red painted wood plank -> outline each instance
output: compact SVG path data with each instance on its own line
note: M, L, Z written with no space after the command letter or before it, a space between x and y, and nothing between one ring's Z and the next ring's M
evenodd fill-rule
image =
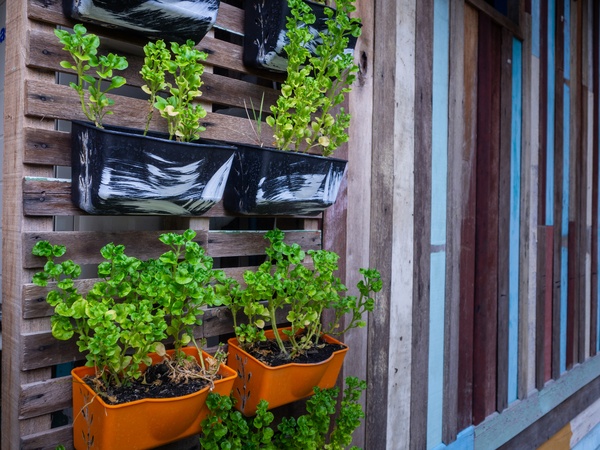
M479 16L478 86L478 106L477 166L476 257L474 334L474 389L473 420L476 425L496 410L497 374L498 284L498 225L499 191L500 93L500 65L501 33L499 27L483 14Z

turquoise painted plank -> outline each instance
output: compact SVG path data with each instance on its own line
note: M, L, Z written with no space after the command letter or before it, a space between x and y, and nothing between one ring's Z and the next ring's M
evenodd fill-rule
M513 38L512 61L512 101L511 124L511 185L510 208L509 253L509 293L508 380L508 403L517 400L518 392L518 373L519 311L519 282L520 260L520 225L521 217L520 212L521 180L522 98L522 43L518 40Z
M434 449L437 450L474 450L474 427L472 426L462 431L457 435L457 440L447 445L441 444Z
M554 216L553 212L554 200L554 122L555 106L554 107L555 98L555 0L548 0L548 52L547 59L548 63L547 74L547 126L546 153L547 157L546 172L546 190L545 194L546 200L546 212L545 223L548 227L554 225Z
M570 154L569 150L570 144L570 132L569 128L570 112L570 87L566 84L564 85L563 112L563 168L562 191L562 209L561 232L562 237L561 252L561 286L560 331L560 372L563 373L566 369L567 322L568 280L568 241L569 219L569 192Z
M540 58L540 35L541 31L540 26L540 0L532 0L531 4L532 26L532 37L531 35L532 43L532 53L535 57Z
M434 5L433 68L432 143L432 176L431 243L433 249L445 249L446 238L448 147L449 67L449 0L435 0ZM445 282L446 262L446 252L442 250L431 254L430 281L429 359L428 378L427 427L427 448L433 448L442 442L444 351Z
M448 144L448 116L449 94L448 90L449 76L449 11L448 0L436 0L434 4L433 81L432 130L432 190L431 245L445 245L446 239L447 170L448 164L447 152Z
M439 252L430 254L431 285L430 290L430 300L432 307L430 311L429 373L428 378L427 433L427 448L432 449L439 445L442 441L443 398L444 388L444 330L445 300L445 268L446 252Z

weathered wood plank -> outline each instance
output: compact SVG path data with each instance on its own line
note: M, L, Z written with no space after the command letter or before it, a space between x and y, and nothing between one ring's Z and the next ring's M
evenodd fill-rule
M111 242L125 245L129 256L134 256L140 258L155 258L168 249L158 241L158 236L167 231L145 231L95 232L73 232L23 233L23 254L24 268L40 268L45 259L31 255L31 250L37 241L47 240L54 244L66 245L67 249L65 257L73 260L80 264L95 264L101 261L100 249L105 245ZM264 238L265 231L198 231L195 241L205 248L206 252L213 257L262 255L268 243ZM286 241L297 243L307 250L320 248L321 242L321 231L308 230L310 231L286 231Z
M68 450L73 450L73 433L71 424L57 428L49 429L21 437L21 450L55 450L58 445L63 445Z
M517 23L501 13L484 0L467 0L467 3L481 12L486 15L497 24L509 31L512 35L521 40L525 37L522 30Z
M500 53L501 35L499 27L483 14L479 16L479 33L478 66L479 70L478 87L477 183L476 244L475 308L474 339L474 391L473 420L476 425L496 410L497 374L498 280L498 236L499 190L500 96Z
M35 417L41 415L50 413L71 407L71 390L72 378L68 375L67 377L55 378L21 386L20 403L20 410L19 415L20 419Z
M458 407L457 428L461 431L472 424L473 392L473 349L475 277L476 192L477 166L477 115L478 53L478 11L467 5L464 10L465 14L464 23L464 57L463 62L465 70L464 81L464 134L462 178L464 195L462 203L463 217L461 228L460 283L460 318L458 392Z
M501 61L499 65L500 73L500 113L498 119L499 133L498 218L498 295L497 364L497 376L496 409L501 412L508 406L509 372L509 324L510 296L509 287L511 271L518 270L518 265L514 266L510 264L511 187L511 169L513 162L511 156L512 132L512 66L515 62L512 53L512 37L508 31L502 30L500 43L501 47L500 54Z
M411 350L410 380L411 384L410 403L410 417L406 420L410 430L406 443L397 448L421 449L427 447L427 411L425 407L428 397L428 353L429 343L430 289L429 285L431 245L431 195L432 132L433 58L433 28L434 0L415 1L416 28L415 33L415 91L414 116L421 119L414 122L414 198L414 247L411 314L412 314L411 329L405 331L412 334L409 343ZM379 160L373 163L379 166ZM413 172L408 166L409 174ZM381 39L387 39L384 34Z
M465 162L470 159L463 149L471 150L465 143L465 99L467 95L465 91L465 6L463 2L450 2L449 53L454 56L449 59L449 98L448 129L448 201L447 208L448 226L446 252L446 315L444 329L444 382L442 424L442 442L452 442L462 428L457 426L460 391L459 370L460 339L461 333L460 323L461 319L461 260L463 249L462 230L465 214L465 199L468 195L468 183L471 178L469 173L464 170Z
M594 2L592 18L593 22L592 29L592 52L593 78L592 82L593 98L592 126L590 130L592 134L592 159L590 163L592 167L592 179L593 183L591 193L592 213L591 236L591 251L590 310L590 356L596 355L598 350L598 310L599 292L598 273L599 251L598 227L599 211L599 186L597 181L600 175L599 165L600 153L599 149L600 133L599 123L600 119L600 25L599 5Z

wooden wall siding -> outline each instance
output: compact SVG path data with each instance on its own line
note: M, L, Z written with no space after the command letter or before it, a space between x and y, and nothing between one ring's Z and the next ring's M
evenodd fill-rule
M446 273L447 188L448 160L448 110L449 50L449 0L434 0L433 62L432 147L431 226L430 295L429 350L427 421L427 447L432 448L442 442L442 425L444 378L444 350Z
M600 25L598 3L594 2L592 6L592 43L591 47L592 55L591 61L592 79L593 110L590 118L591 122L590 133L592 137L592 159L590 163L592 170L590 182L592 183L591 190L591 239L590 244L591 254L590 271L591 275L590 284L590 356L596 355L598 351L598 332L599 328L598 313L598 301L600 297L598 293L599 286L598 279L598 259L600 238L598 240L598 215L600 210L598 204L600 196L598 195L599 187L599 144L600 138L599 133L600 129L598 125L600 108L595 93L599 93L600 85L599 75L600 69L599 45L600 35L599 29Z

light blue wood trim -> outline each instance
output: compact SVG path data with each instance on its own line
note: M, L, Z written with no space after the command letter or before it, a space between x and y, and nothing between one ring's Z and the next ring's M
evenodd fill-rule
M518 395L518 362L519 298L520 246L520 226L521 218L520 214L521 180L522 100L522 43L517 39L513 39L512 60L512 101L511 124L511 185L510 208L509 253L509 294L508 381L508 402L510 403L516 400Z
M449 0L434 0L433 69L432 142L432 176L431 239L432 249L445 247L446 241L448 149L449 67ZM442 249L431 253L430 278L429 360L428 375L427 430L427 448L433 448L442 442L444 351L445 291L446 253Z
M437 450L474 450L474 428L475 427L471 426L466 429L462 431L457 435L457 439L453 442L447 445L441 444L434 449Z
M564 374L558 380L548 382L544 389L534 393L525 399L515 402L500 414L491 415L482 423L475 427L474 448L483 450L496 449L523 431L568 398L591 382L600 375L600 354L575 367Z
M541 33L540 24L540 0L532 0L531 4L532 26L532 37L531 35L532 43L532 53L535 57L540 58L540 31Z
M561 250L561 294L560 323L560 370L562 374L566 369L567 324L568 278L568 243L569 221L569 194L570 154L569 150L570 146L570 132L569 128L570 114L570 87L566 84L564 85L563 108L563 166L562 189L562 209L561 232L562 239Z
M547 126L546 153L547 157L546 164L546 212L545 223L548 227L554 225L554 216L553 212L554 200L554 133L555 129L554 125L555 103L555 9L555 0L548 0L548 52L547 59L548 63L547 74L547 115L546 120Z

